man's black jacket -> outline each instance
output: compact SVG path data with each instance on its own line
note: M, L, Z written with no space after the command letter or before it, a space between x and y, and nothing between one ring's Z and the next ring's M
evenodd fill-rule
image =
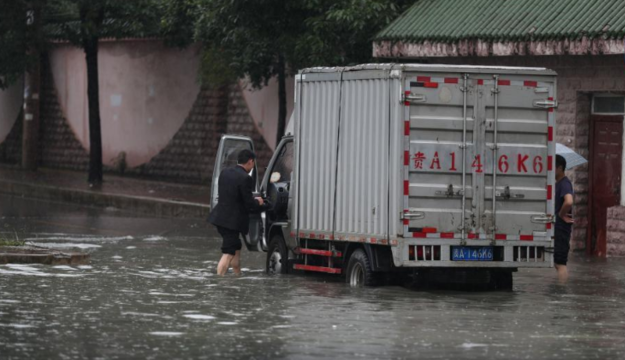
M241 166L235 166L222 171L219 177L218 184L218 203L208 216L208 221L214 225L238 231L246 235L249 230L249 212L260 211L261 207L253 196L253 180Z

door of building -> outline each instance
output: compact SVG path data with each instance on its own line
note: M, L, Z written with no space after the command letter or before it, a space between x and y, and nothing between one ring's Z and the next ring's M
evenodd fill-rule
M592 255L605 258L607 250L606 234L607 230L607 209L620 204L621 174L623 138L623 115L614 116L610 115L591 115L591 124L590 175L591 179L590 188L590 199L589 234L587 244L587 252Z

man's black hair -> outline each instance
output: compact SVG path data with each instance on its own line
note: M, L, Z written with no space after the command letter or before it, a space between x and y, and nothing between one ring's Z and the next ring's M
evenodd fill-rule
M237 157L238 164L242 165L247 163L250 159L256 159L256 155L251 150L245 149L241 150L238 154L238 159Z
M563 156L559 155L556 155L556 170L558 167L562 167L563 171L566 170L566 166L567 166L566 160Z

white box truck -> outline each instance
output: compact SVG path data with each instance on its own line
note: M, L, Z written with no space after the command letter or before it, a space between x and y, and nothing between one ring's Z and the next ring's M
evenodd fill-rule
M371 64L352 67L304 69L296 76L294 112L285 136L278 145L258 189L272 203L272 210L252 216L250 235L244 240L250 250L267 251L267 272L284 273L296 270L342 274L351 285L370 285L409 272L426 281L430 279L460 282L487 282L504 289L512 288L512 273L519 268L548 268L553 266L552 241L554 215L556 72L541 68L528 68L403 64ZM250 138L225 135L221 142L213 180L214 185L222 168L233 164L239 149L254 147ZM215 184L212 188L212 205L218 200Z

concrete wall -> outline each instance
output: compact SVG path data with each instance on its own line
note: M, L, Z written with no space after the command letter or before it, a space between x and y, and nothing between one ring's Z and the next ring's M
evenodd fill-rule
M570 147L585 157L589 159L590 113L590 101L592 93L609 92L620 92L625 93L625 67L622 55L586 56L567 56L529 56L434 58L426 59L432 63L440 63L486 65L547 67L558 72L558 99L556 141L566 145ZM571 242L572 248L578 250L585 249L588 221L587 217L588 213L589 174L587 165L583 165L568 174L574 185L575 193L575 214L576 222ZM625 244L611 246L608 239L608 255L614 254L614 249L622 247L625 251Z
M259 90L253 89L242 80L241 84L244 88L243 95L249 109L250 113L260 132L271 148L275 150L276 140L278 112L278 83L275 78L269 82L267 86ZM287 124L293 110L294 100L294 78L287 78L286 85L287 113Z
M113 165L116 158L124 151L128 167L135 167L147 162L164 148L183 123L200 90L197 78L199 64L198 47L191 47L183 50L168 48L158 41L145 41L119 42L103 41L100 45L98 57L99 65L101 123L104 165ZM68 45L59 45L50 52L50 63L59 102L64 116L77 138L85 149L89 149L89 137L86 66L84 51Z
M233 132L254 138L260 168L264 169L273 153L250 114L274 91L254 91L251 96L254 106L250 108L243 95L245 91L238 83L215 89L201 88L196 80L199 63L198 48L180 50L167 48L157 41L128 41L124 42L102 42L99 58L100 99L105 172L121 172L120 152L124 152L126 165L124 173L159 179L197 183L210 183L215 155L221 134ZM85 62L82 50L63 45L51 50L42 67L41 111L39 145L39 163L43 167L87 171L89 155ZM19 115L23 90L20 86L0 94L0 129L4 137L0 143L0 163L19 164L21 157L22 123ZM257 113L260 119L273 117L261 108ZM277 87L275 87L275 102L277 105ZM274 133L267 138L276 138Z

